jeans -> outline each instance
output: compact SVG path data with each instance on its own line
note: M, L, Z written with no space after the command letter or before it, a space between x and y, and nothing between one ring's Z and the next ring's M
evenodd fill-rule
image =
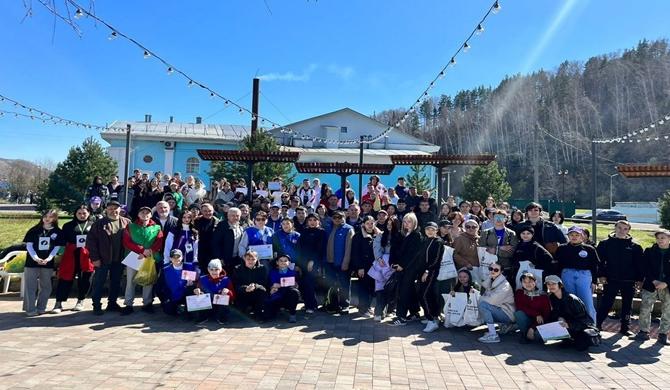
M350 275L348 271L342 271L340 266L337 266L332 263L327 263L325 268L327 281L331 287L335 286L339 286L343 295L347 298L340 302L341 307L347 309L349 306Z
M597 319L596 323L599 328L606 318L609 311L612 307L618 293L621 292L622 299L621 314L621 324L627 326L629 325L634 292L634 282L630 281L622 281L608 280L604 287L604 291L597 313Z
M593 291L591 290L592 278L591 270L580 270L568 268L563 270L561 276L566 292L576 295L582 300L585 305L587 312L594 322L596 321L596 312L593 297Z
M46 311L47 302L52 290L52 281L51 279L54 272L53 268L37 267L25 267L23 276L25 289L23 303L23 310L29 313L37 311L43 312Z
M100 307L105 283L109 274L110 283L109 287L108 304L115 305L120 293L120 282L124 265L120 263L112 263L110 264L102 264L100 267L96 268L93 278L92 303L94 308Z
M661 321L659 331L660 334L667 334L670 329L670 293L669 288L666 287L665 289L652 292L642 289L641 294L641 298L642 300L640 308L639 322L641 331L648 332L650 328L652 311L656 300L661 300L662 306Z
M480 301L478 306L481 318L482 318L485 324L496 324L494 323L507 324L514 322L500 307L492 305L484 301Z
M269 296L266 302L264 313L265 313L266 319L271 319L275 317L281 308L286 309L290 315L296 315L296 309L300 296L299 290L294 287L282 287L275 293Z

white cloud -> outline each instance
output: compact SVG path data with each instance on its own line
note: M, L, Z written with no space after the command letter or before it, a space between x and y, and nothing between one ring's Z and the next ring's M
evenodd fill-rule
M264 81L280 81L301 82L305 82L310 80L311 76L318 67L316 64L311 64L301 73L297 74L293 72L278 73L276 72L260 75L259 78Z
M335 75L345 81L350 79L354 75L355 71L353 67L349 66L342 66L335 64L330 64L327 69L328 72Z

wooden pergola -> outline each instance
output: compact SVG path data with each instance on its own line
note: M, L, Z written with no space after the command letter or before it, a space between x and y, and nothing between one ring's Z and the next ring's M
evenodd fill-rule
M300 162L295 164L296 170L301 173L316 173L335 174L341 177L341 185L342 203L344 206L344 202L346 187L346 180L349 175L364 174L387 175L394 169L394 165L388 164L361 164L343 163L337 162L333 163L313 162Z
M197 152L202 160L211 161L226 161L244 163L247 167L247 195L250 202L251 202L253 194L251 187L251 183L253 179L253 164L261 162L292 163L298 162L299 152L293 152L276 151L270 152L249 151L227 150L220 150L198 149Z
M663 177L670 177L670 164L628 164L615 167L622 176L628 178L640 178Z
M391 156L391 160L394 165L429 165L436 168L438 177L438 181L436 199L440 199L440 190L442 182L443 168L455 165L487 165L496 159L496 155L490 154L481 154L479 155L397 155Z

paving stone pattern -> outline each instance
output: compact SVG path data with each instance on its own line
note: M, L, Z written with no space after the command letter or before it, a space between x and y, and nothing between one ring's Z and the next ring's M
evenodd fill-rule
M352 389L478 389L482 388L635 389L667 388L670 381L670 347L660 348L652 340L641 344L609 332L604 333L603 345L586 354L552 345L519 345L516 336L506 335L500 344L483 344L476 342L482 331L441 329L433 334L422 334L419 322L399 328L377 323L354 314L338 316L319 313L307 318L299 311L298 324L287 324L285 316L271 323L258 324L239 315L223 327L213 323L200 329L192 323L168 317L158 311L154 314L136 312L128 317L109 312L100 317L93 316L87 300L87 311L77 313L64 310L62 314L25 318L18 297L2 296L0 300L0 389L38 388L43 389L144 389L165 388L188 389Z

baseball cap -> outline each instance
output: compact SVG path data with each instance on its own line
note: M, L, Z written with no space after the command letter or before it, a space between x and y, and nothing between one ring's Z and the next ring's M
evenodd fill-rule
M545 284L563 284L561 278L556 275L550 275L545 278Z
M107 203L107 207L113 206L117 207L121 207L121 205L118 201L114 200L112 200Z
M430 221L432 222L428 222L423 229L428 228L438 229L438 225L434 222Z
M144 207L140 207L138 211L138 214L144 210L146 210L150 212L151 212L151 208L150 208L146 206L142 206Z
M665 234L665 235L670 237L670 230L664 229L659 229L655 231L654 236L656 237L660 234Z
M573 226L569 228L567 233L569 234L572 233L578 233L582 235L584 234L584 230L582 227L578 226Z
M172 249L170 252L170 257L178 257L176 256L182 257L183 255L181 250L179 249Z
M97 196L94 196L90 198L90 203L94 203L98 204L102 203L102 199L101 198Z

